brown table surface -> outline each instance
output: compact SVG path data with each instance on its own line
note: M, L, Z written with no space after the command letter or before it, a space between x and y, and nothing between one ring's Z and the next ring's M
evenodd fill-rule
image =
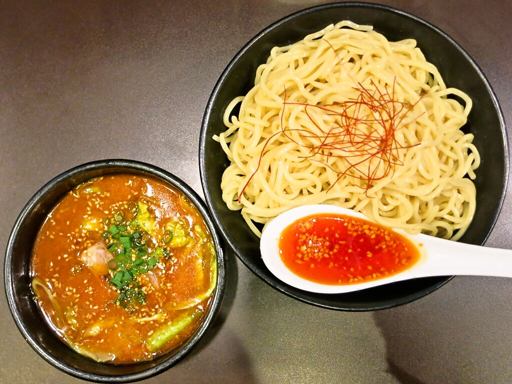
M25 202L47 180L72 166L99 158L129 158L150 162L177 174L202 195L197 158L200 124L207 99L221 71L240 47L261 29L285 15L321 1L292 0L144 1L13 1L0 1L0 249L4 249L12 224ZM365 313L347 313L325 310L293 300L272 289L251 273L244 265L234 258L229 267L228 292L213 334L177 366L146 382L151 383L414 383L512 383L512 280L492 278L457 278L427 297L394 309ZM415 1L399 0L383 2L413 13L444 29L476 59L489 79L501 103L507 122L512 122L512 2L494 0L484 1L471 0ZM3 294L0 298L0 383L67 383L80 382L47 364L29 347L15 327ZM508 189L506 203L487 245L512 248L511 193Z

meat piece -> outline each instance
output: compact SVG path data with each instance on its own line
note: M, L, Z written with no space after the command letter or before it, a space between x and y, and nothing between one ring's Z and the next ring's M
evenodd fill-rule
M105 275L109 272L108 263L114 256L109 252L104 243L98 242L81 252L80 257L81 261L96 275Z
M159 283L157 276L151 271L148 271L147 274L148 279L155 289L159 289L160 286Z

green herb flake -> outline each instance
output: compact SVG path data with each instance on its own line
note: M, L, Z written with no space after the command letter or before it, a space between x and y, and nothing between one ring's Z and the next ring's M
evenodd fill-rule
M115 225L111 225L108 229L108 231L111 235L115 235L119 232L119 228Z
M113 277L110 281L112 284L119 288L121 288L123 285L122 279L123 275L123 271L119 271L115 273Z
M124 251L124 253L126 253L130 251L132 247L130 237L126 236L121 236L119 239L119 240L123 247Z
M155 267L158 262L157 258L153 257L149 257L147 260L147 264L149 269L151 269Z

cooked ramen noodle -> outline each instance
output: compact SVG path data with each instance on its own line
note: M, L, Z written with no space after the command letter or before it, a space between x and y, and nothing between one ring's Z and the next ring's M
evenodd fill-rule
M220 144L231 162L223 174L221 185L223 199L230 210L239 210L252 231L259 236L261 225L287 209L299 205L325 203L338 205L359 211L381 224L456 240L462 236L473 218L476 204L475 172L480 162L479 154L473 143L473 135L462 131L472 107L472 99L461 90L447 87L437 68L427 60L413 38L392 42L368 26L343 21L307 36L303 40L287 46L272 48L268 61L257 68L254 85L245 96L236 97L226 108L224 116L225 131L214 137Z

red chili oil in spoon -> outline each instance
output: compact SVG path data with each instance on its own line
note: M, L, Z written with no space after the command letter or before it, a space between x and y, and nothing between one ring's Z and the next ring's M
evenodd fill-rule
M284 229L279 240L280 256L287 267L297 275L308 280L325 284L352 284L375 280L390 276L409 268L418 261L420 254L418 249L410 240L388 228L366 220L340 214L322 213L308 216L297 220Z

